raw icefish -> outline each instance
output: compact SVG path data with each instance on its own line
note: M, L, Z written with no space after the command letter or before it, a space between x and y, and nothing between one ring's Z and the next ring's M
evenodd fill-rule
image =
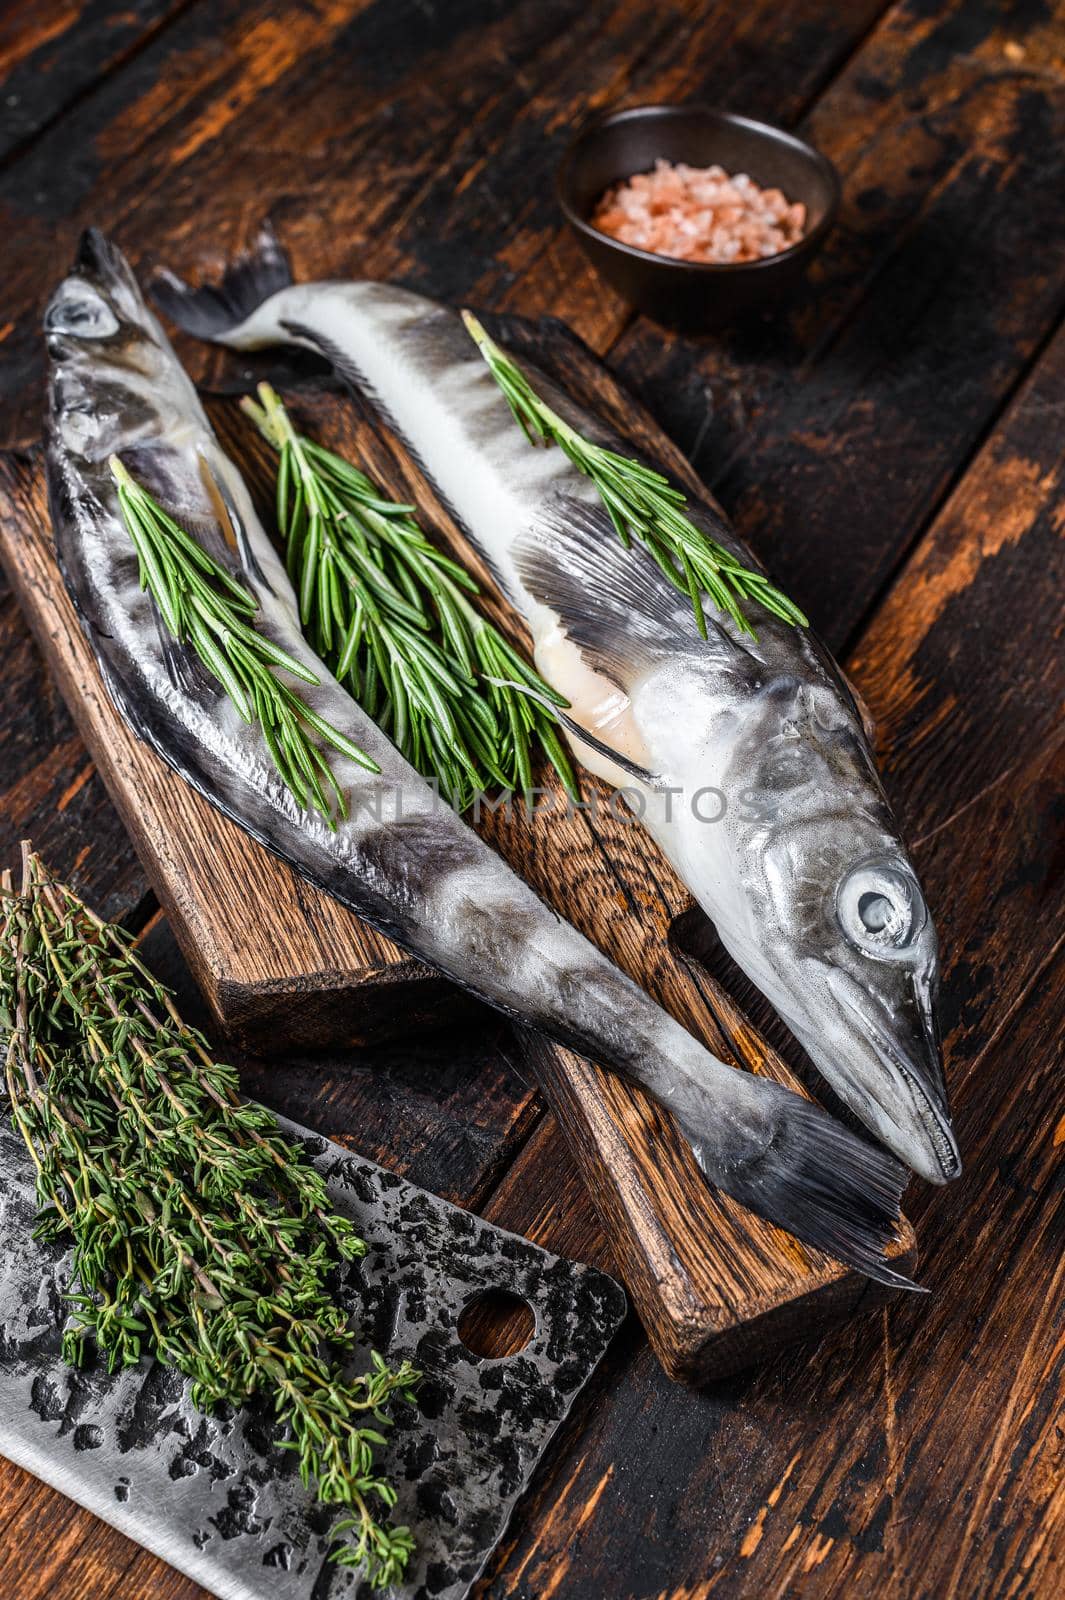
M639 795L636 810L712 921L727 951L767 996L840 1097L884 1143L925 1178L943 1183L961 1170L946 1099L936 1018L938 946L928 908L880 783L854 695L816 635L749 606L756 639L721 614L701 639L689 605L643 549L622 546L592 484L556 449L532 449L457 313L397 287L372 283L291 284L285 256L266 234L256 255L234 266L220 287L192 291L170 276L157 286L163 308L191 332L245 350L284 341L314 348L369 394L418 459L532 631L539 673L571 702L573 717L599 744L577 747L589 770ZM538 373L532 386L577 432L631 456L630 450ZM754 559L709 502L688 507L694 522L749 566Z
M63 572L114 699L134 730L205 796L265 845L405 947L490 1003L647 1087L676 1116L708 1180L760 1214L877 1278L897 1282L883 1255L897 1218L903 1171L895 1161L789 1090L721 1063L550 909L440 800L331 676L301 638L295 596L233 463L223 454L190 383L119 252L93 232L84 238L75 268L54 294L44 319L51 364L47 459L52 514ZM255 629L302 664L318 682L298 685L307 705L377 763L377 773L331 751L330 764L348 809L334 826L315 811L303 810L269 758L261 728L247 722L193 654L166 638L152 597L141 589L138 561L118 503L111 457L259 598Z

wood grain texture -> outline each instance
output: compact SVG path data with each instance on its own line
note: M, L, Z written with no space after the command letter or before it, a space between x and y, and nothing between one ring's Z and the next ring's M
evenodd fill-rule
M876 3L635 4L393 0L321 16L320 43L272 77L278 46L266 40L260 94L230 111L221 103L240 74L236 37L268 8L194 2L185 18L103 81L3 176L5 305L0 314L0 434L30 442L36 434L39 305L86 220L120 228L124 242L193 271L213 267L273 205L303 274L370 269L484 304L565 315L600 352L617 340L625 375L696 462L781 577L803 590L831 643L858 639L863 684L881 719L891 787L919 851L944 943L948 1060L968 1166L960 1186L914 1200L931 1297L811 1340L766 1368L690 1393L667 1383L633 1324L580 1404L481 1589L485 1600L867 1600L1057 1600L1065 1554L1062 1448L1060 1094L1048 1069L1060 1064L1061 777L1044 734L1061 694L1052 553L1060 547L1060 368L1035 370L1032 404L1002 410L1059 319L1062 6L1054 0ZM845 170L844 209L805 299L770 323L698 343L664 339L600 289L552 211L551 164L590 102L704 98L805 127ZM256 1087L375 1155L551 1245L605 1261L606 1240L558 1128L507 1069L497 1024L427 1042L410 1064L395 1050L300 1061L285 1082L248 1063ZM0 845L31 830L97 902L136 919L146 888L133 853L9 599L0 611ZM203 1600L202 1592L111 1533L69 1572L54 1553L70 1504L11 1469L0 1473L0 1527L17 1516L19 1558L20 1600ZM914 549L925 564L916 588L902 569L872 651L857 637L872 600ZM895 675L892 638L919 611L923 621ZM1024 539L998 539L1021 503L1032 522Z
M179 11L184 0L135 0L119 11L110 0L63 0L46 5L39 0L7 0L0 18L0 162L9 160L92 86L140 48Z
M0 348L0 443L29 445L38 435L39 317L48 283L61 277L79 228L91 222L117 234L137 267L148 253L188 272L217 265L246 239L267 209L282 227L302 276L363 274L396 277L438 295L564 315L601 349L626 318L619 301L603 321L604 294L559 226L553 193L553 169L578 120L594 104L629 95L650 99L703 96L779 117L796 116L882 9L886 0L851 0L844 14L829 0L752 0L741 13L700 0L603 0L582 7L571 0L462 0L462 4L385 0L216 0L188 8L39 138L0 179L0 208L11 322ZM210 373L217 358L191 342L182 348L198 381Z
M329 897L314 889L220 814L127 729L109 697L56 565L40 467L9 461L0 467L0 529L5 563L25 611L117 809L136 844L154 890L171 917L188 958L224 1031L248 1047L309 1048L326 1043L362 1043L435 1020L459 1007L452 990ZM272 908L272 915L248 916L248 906Z
M867 629L849 668L889 732L889 781L900 799L944 945L944 1043L965 1173L948 1191L923 1191L913 1199L928 1299L904 1302L753 1372L684 1398L663 1383L640 1345L619 1350L588 1421L572 1428L483 1592L492 1596L599 1596L617 1570L633 1573L632 1593L678 1600L708 1597L898 1595L928 1600L1057 1595L1065 1546L1062 1306L1063 983L1065 747L1061 735L1065 496L1055 418L1065 371L1065 332L1059 332ZM578 1250L583 1229L576 1193L560 1174L557 1207L535 1181L559 1155L540 1134L524 1148L497 1194L504 1214Z
M306 885L219 815L128 732L104 691L54 562L38 475L21 484L21 499L0 522L5 560L197 979L225 1033L277 1053L380 1036L389 1023L414 1033L429 1023L439 984L384 940ZM601 1213L625 1279L658 1354L672 1376L694 1380L720 1375L770 1353L802 1327L878 1303L885 1297L863 1280L707 1188L689 1148L646 1095L566 1052L533 1048L526 1061L556 1110ZM484 828L517 872L717 1054L795 1085L791 1073L739 1016L723 991L680 959L669 940L671 922L691 901L652 844L601 784L588 814L568 812L556 783L552 810L495 812ZM614 419L636 446L685 475L689 470L648 416L633 407L607 372L561 325L509 322L505 336L601 413ZM310 398L313 434L366 467L394 498L420 504L424 522L459 550L463 543L415 465L369 409L329 397ZM270 465L233 403L214 408L224 439L248 466L253 488L268 498ZM900 1263L914 1260L913 1235L905 1225L894 1254Z
M141 869L60 693L30 635L27 625L0 569L0 633L4 690L0 702L3 754L0 764L0 852L7 863L17 860L19 840L32 831L44 851L67 862L72 880L110 917L135 921L148 888Z
M839 221L811 274L810 293L774 317L699 344L669 339L641 319L629 326L611 352L611 362L689 454L786 591L808 608L834 649L844 646L995 419L1065 303L1065 23L1060 6L917 1L894 7L798 126L839 167L845 191Z

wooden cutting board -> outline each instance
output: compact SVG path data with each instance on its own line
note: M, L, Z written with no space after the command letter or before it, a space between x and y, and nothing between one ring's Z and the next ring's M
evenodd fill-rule
M19 598L221 1028L243 1046L266 1054L377 1039L430 1026L472 1004L455 989L307 883L227 821L131 735L111 704L55 564L41 462L9 459L0 475L0 551ZM523 1053L573 1147L655 1351L671 1375L697 1381L735 1370L817 1326L883 1302L886 1292L707 1189L683 1140L647 1096L568 1052L522 1036ZM584 778L583 789L594 810L568 812L558 792L530 818L521 807L485 817L481 829L528 882L719 1056L801 1090L801 1085L704 968L680 953L677 925L700 915L656 847L600 783ZM354 398L314 386L286 395L306 431L355 460L400 499L417 502L427 527L489 581L407 453ZM683 457L581 342L557 322L486 321L517 352L526 354L683 480L696 483ZM232 398L218 398L209 409L223 442L243 467L270 526L270 457ZM915 1261L914 1234L905 1221L893 1257L903 1270ZM499 607L495 617L517 638L513 620ZM249 367L233 368L235 385L246 383Z

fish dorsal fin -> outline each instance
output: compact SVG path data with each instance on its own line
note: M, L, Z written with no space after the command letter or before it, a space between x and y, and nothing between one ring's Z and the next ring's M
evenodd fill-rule
M560 493L532 527L517 539L512 554L519 578L533 599L558 615L563 633L580 650L590 668L605 675L626 693L636 678L659 661L689 653L705 659L719 654L733 659L744 649L708 616L708 639L700 638L689 599L672 585L643 546L623 546L605 508Z
M331 366L345 384L368 397L372 394L366 379L349 352L323 332L297 320L285 317L280 319L280 328L292 338L314 347Z

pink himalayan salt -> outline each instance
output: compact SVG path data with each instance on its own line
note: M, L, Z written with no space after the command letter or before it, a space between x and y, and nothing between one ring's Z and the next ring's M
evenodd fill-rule
M717 164L703 169L659 159L652 173L638 174L606 191L591 218L594 227L622 242L652 252L689 261L723 264L752 261L778 254L802 239L807 212L803 203L792 204L779 189L763 189L746 174L729 175Z

